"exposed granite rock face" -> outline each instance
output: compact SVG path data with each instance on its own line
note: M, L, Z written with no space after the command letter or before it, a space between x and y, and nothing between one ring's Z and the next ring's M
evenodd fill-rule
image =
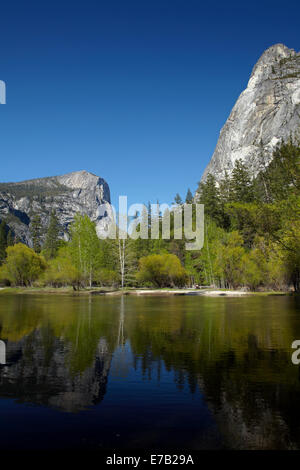
M55 209L61 228L60 236L68 239L68 226L73 220L76 213L87 214L95 223L99 235L108 226L110 219L108 215L103 216L99 212L100 204L110 203L110 194L109 187L105 180L87 171L78 171L59 176L41 178L15 183L0 183L0 218L4 219L15 235L19 237L21 241L31 245L30 225L33 214L40 214L43 227L47 228L51 211Z
M255 175L259 169L261 154L265 155L266 164L271 160L272 152L278 143L297 133L300 127L300 54L282 44L276 44L265 51L253 69L247 88L242 92L221 132L214 154L203 175L202 180L210 173L220 180L226 170L230 174L236 160L242 159Z

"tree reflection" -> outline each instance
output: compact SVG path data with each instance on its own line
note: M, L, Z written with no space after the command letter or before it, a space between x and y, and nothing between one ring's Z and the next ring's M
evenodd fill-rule
M7 299L4 309L0 301L0 363L8 365L0 370L0 396L16 398L20 401L47 405L64 411L77 412L100 403L105 395L108 378L126 381L131 374L138 373L152 380L164 381L163 371L171 372L179 393L188 388L191 394L201 391L221 431L225 446L231 448L295 448L300 440L299 422L300 416L297 405L300 388L298 370L291 362L289 349L293 339L300 336L300 327L297 315L298 301L290 297L274 298L259 297L246 299L214 299L186 297L171 298L119 297L45 297L40 301L25 295Z

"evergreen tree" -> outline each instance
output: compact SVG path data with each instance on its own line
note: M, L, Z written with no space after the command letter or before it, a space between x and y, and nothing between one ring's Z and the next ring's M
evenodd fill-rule
M204 204L205 215L210 217L219 224L221 223L222 219L222 213L220 203L220 197L219 190L217 186L215 177L211 174L209 174L205 182L199 182L198 192L199 196L198 202Z
M248 203L254 201L254 196L253 183L251 179L250 173L246 165L239 159L235 163L231 176L230 191L230 198L232 202L243 202Z
M181 205L182 204L182 200L180 195L177 193L174 199L174 200L177 205Z
M41 220L40 215L36 214L32 217L32 218L30 230L33 244L33 248L36 253L40 253L41 249L41 235L42 231Z
M7 240L6 225L6 224L4 220L2 220L0 224L0 264L1 262L2 264L6 257Z
M7 246L12 246L14 243L14 238L11 230L9 229L7 236Z
M59 246L59 237L58 239L59 231L59 224L55 211L53 210L51 214L48 229L44 246L45 256L50 259L55 257Z
M261 140L259 147L258 153L256 158L257 160L256 166L258 173L256 177L253 182L254 186L254 193L256 201L262 201L266 203L271 203L271 198L270 189L268 183L266 175L268 164L268 157L267 159L264 148L263 143Z
M219 220L219 224L222 228L227 229L230 227L230 218L227 213L226 206L230 201L230 178L226 170L224 176L219 182L219 186L218 190L220 201L219 200L220 213Z
M193 203L193 196L191 191L189 187L186 195L186 197L185 202L189 204Z
M283 143L276 148L273 154L273 158L270 164L265 170L260 172L257 178L258 181L263 180L267 196L267 200L264 202L272 202L282 200L287 198L292 194L299 194L300 190L300 146L298 141L294 142L291 138L287 143Z
M230 176L229 176L227 171L225 171L224 176L220 181L219 184L219 195L223 205L228 204L226 203L230 202Z

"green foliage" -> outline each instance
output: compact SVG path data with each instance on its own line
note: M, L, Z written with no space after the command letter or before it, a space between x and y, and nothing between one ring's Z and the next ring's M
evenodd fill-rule
M264 225L266 222L270 228L270 223L274 224L278 227L277 219L270 220L273 213L269 211L269 213L265 210L261 213L262 207L254 203L233 202L226 204L225 209L230 221L230 230L238 230L242 235L245 245L250 249L253 245L254 239L257 233L262 231ZM261 225L259 228L259 221L261 221ZM266 209L264 206L263 209Z
M32 200L33 199L41 201L47 197L51 197L58 196L64 193L72 191L71 189L55 181L51 178L42 178L46 182L51 180L51 185L39 184L34 183L32 179L26 182L14 183L0 183L0 192L4 193L8 193L15 196L18 200L23 197L27 197Z
M229 196L231 201L238 201L242 203L251 203L254 199L254 188L250 173L246 165L242 161L238 159L235 163L230 180Z
M157 287L168 287L181 286L185 284L187 276L185 269L182 266L179 259L175 255L169 254L158 255L149 255L140 259L140 268L137 277L140 282L147 282Z
M95 278L95 275L101 265L101 255L103 255L100 250L101 242L97 236L95 224L91 221L87 215L76 214L74 221L70 227L70 231L71 239L69 244L73 263L80 276L80 280L83 285L88 285L91 287Z
M299 194L300 190L300 147L299 142L290 139L287 143L283 143L277 147L274 152L272 162L256 177L256 184L260 190L261 198L263 202L272 202L281 201L293 195Z
M243 246L243 239L237 231L234 231L224 235L222 243L218 242L215 247L216 251L216 256L214 270L220 282L224 283L225 287L234 288L241 286L241 281L243 274L243 258L245 254L245 250Z
M32 250L24 254L24 245L18 244L17 253L9 251L13 242L12 233L7 226L15 222L13 214L0 224L0 260L4 261L6 252L12 254L1 269L1 277L15 284L31 284L40 272L42 283L54 286L73 285L74 289L82 286L137 286L153 285L157 287L178 286L199 284L221 287L259 289L286 289L292 287L296 291L300 291L300 143L291 140L275 149L273 161L267 166L262 144L257 156L259 172L254 179L245 165L238 159L230 177L226 172L218 183L212 175L208 175L206 181L200 183L197 192L197 201L205 205L205 230L204 245L201 251L185 251L185 239L174 239L174 211L157 214L159 239L139 239L143 225L151 236L150 215L142 214L141 222L137 222L136 239L98 240L94 223L86 216L76 215L70 230L70 241L64 244L59 238L59 226L55 212L51 216L43 251L48 262L47 267L42 257L34 258ZM32 218L31 229L35 250L39 251L41 233L40 220L37 216ZM162 240L162 225L170 218L170 240ZM181 210L183 202L178 193L175 198L177 210ZM193 204L192 192L188 190L185 201ZM17 270L23 262L24 273ZM33 262L33 273L29 272L29 265Z
M0 224L0 265L5 260L6 254L7 241L6 224L4 220L2 220Z
M118 286L120 282L120 277L118 273L116 271L107 269L108 268L101 268L96 274L95 278L97 282L98 282L100 286Z
M36 214L32 217L30 230L33 244L33 248L36 253L40 253L41 249L41 238L42 232L41 219L39 214Z
M14 238L11 230L9 229L7 236L7 246L12 246L14 243Z
M205 182L200 182L197 191L199 195L198 202L204 205L205 216L209 217L217 223L220 224L222 223L222 209L220 195L219 190L217 186L215 177L209 173Z
M43 257L35 253L32 249L21 243L15 244L17 245L7 247L6 251L7 255L6 259L1 269L0 278L9 280L13 285L20 286L27 286L32 284L42 273L46 267L46 263Z
M260 251L254 248L249 254L247 253L244 254L241 261L242 265L243 272L242 277L243 284L247 285L251 290L256 290L266 279L266 270L267 268L265 260Z
M280 205L282 225L281 229L276 234L278 244L280 248L281 257L282 257L287 275L295 290L296 291L300 291L300 195L298 196L292 196L286 200L281 202Z
M198 254L194 253L188 261L188 269L190 273L198 273L199 282L222 287L240 287L245 286L253 290L260 288L286 289L291 284L296 291L300 290L300 225L300 149L299 142L291 139L286 143L280 144L274 152L272 162L267 166L262 146L258 158L260 172L253 180L246 166L238 159L230 178L227 173L217 185L214 176L208 175L206 181L199 184L198 193L200 202L205 204L205 241L203 249Z
M50 259L55 257L60 244L59 237L59 224L55 211L52 211L50 218L48 229L46 236L45 242L43 247L43 251L47 259Z
M46 285L50 285L56 287L71 285L78 285L80 275L73 263L70 247L61 247L58 251L56 258L53 258L48 261L47 268L42 277L42 282Z
M175 196L174 200L175 204L180 205L183 203L180 195L177 193Z
M190 189L189 187L186 195L185 202L189 204L193 203L193 195Z

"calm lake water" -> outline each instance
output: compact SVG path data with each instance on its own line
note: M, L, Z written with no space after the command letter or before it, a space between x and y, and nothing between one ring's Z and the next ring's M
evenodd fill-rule
M292 342L300 337L300 299L281 296L234 298L208 298L192 296L161 297L49 296L12 295L0 297L0 430L0 449L57 449L62 448L127 449L139 448L181 451L207 449L283 449L300 447L300 366L291 364Z

